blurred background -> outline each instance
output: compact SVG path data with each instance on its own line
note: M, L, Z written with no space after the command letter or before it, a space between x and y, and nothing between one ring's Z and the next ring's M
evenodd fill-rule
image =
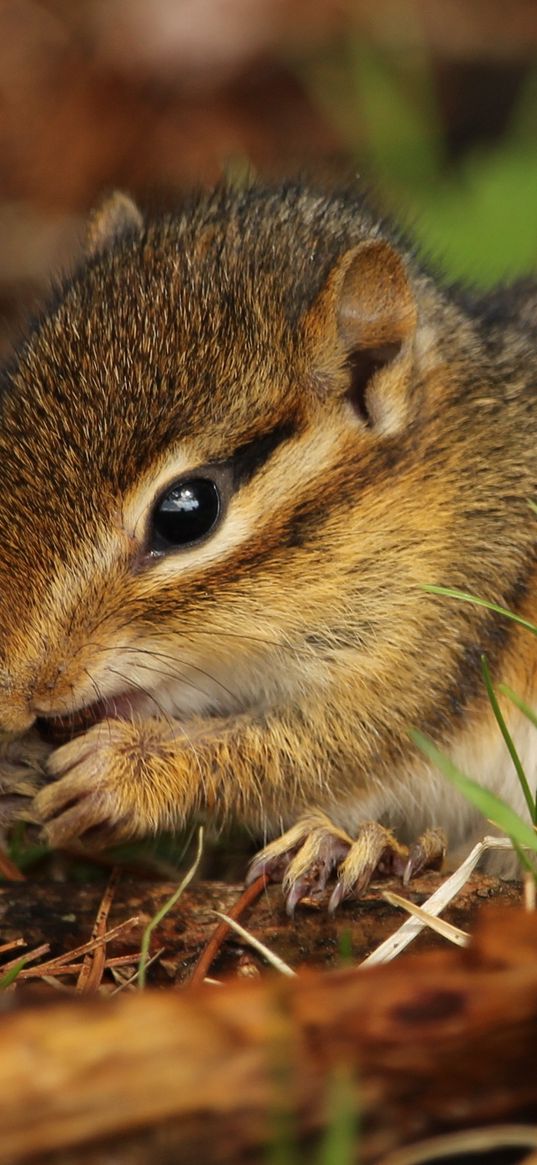
M86 213L104 192L119 185L148 206L170 206L187 186L211 184L225 173L239 183L253 173L265 178L302 173L330 182L355 177L373 187L380 206L397 215L452 279L466 278L481 286L537 267L537 2L529 0L201 0L0 0L0 352L5 352L24 315L38 301L52 271L68 263L80 243Z

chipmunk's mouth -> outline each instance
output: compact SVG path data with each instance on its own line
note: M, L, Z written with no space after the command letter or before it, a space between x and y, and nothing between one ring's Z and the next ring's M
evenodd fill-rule
M67 742L84 733L94 725L106 719L114 719L129 720L141 712L148 713L148 704L153 703L147 694L130 691L115 696L98 700L71 713L37 717L36 724L41 738L57 746Z

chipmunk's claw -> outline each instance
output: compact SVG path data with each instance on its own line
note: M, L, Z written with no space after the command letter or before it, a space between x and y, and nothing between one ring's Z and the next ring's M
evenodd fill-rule
M247 885L262 873L268 874L273 881L281 881L288 914L292 916L297 903L304 898L318 898L323 894L331 874L338 866L352 844L352 839L342 830L337 828L326 815L320 812L313 812L301 818L297 824L263 849L252 861L247 878Z
M440 869L442 865L447 849L447 837L444 830L440 828L432 828L427 830L409 847L407 860L402 874L403 884L407 885L412 877L426 869Z
M128 834L128 815L121 794L132 785L128 751L131 726L125 722L117 720L104 720L94 725L85 733L54 750L48 760L48 774L51 779L35 798L34 809L48 843L57 849L73 842L94 849L101 849L124 839Z
M359 898L367 889L374 876L385 877L402 875L406 865L408 850L400 844L390 830L376 822L370 821L360 826L357 837L339 868L336 885L331 896L328 908L330 913L334 912L342 901L348 898Z
M358 898L365 892L374 877L399 876L406 885L411 877L425 868L436 868L441 865L447 844L444 832L439 829L429 829L409 848L399 843L390 830L376 822L365 822L360 826L355 840L333 824L324 813L315 812L301 818L297 824L262 850L252 861L247 878L248 885L262 873L268 874L273 881L281 881L288 915L292 916L297 904L304 898L317 899L323 895L332 874L336 872L336 883L329 899L328 910L332 914L344 899Z
M336 829L328 820L317 825L313 832L309 834L289 865L284 875L282 888L285 896L287 913L292 917L297 903L305 898L316 899L322 897L332 873L337 869L348 850L351 840L343 831Z

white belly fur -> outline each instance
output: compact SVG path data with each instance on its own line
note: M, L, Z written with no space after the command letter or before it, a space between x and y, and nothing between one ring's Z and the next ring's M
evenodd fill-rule
M388 789L378 788L364 799L344 807L338 806L331 815L336 822L352 833L366 819L381 820L393 827L401 841L412 842L429 826L442 826L447 832L451 859L462 858L476 842L486 835L498 832L434 766L408 774ZM491 714L486 721L443 750L453 763L467 776L487 787L512 806L528 822L529 812L513 763L499 729ZM537 729L514 707L509 713L508 725L513 738L531 790L535 794L537 787ZM487 869L513 877L518 869L518 860L504 854L492 854L485 861Z

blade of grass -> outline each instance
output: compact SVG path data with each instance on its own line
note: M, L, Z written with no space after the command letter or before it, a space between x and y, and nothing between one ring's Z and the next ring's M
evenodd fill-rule
M447 779L489 820L511 838L515 848L521 847L520 857L525 867L535 874L532 864L522 851L522 847L537 855L537 834L533 828L518 816L514 809L495 794L461 772L442 751L438 749L430 739L416 729L412 729L409 736L424 755L436 765Z
M343 1063L333 1068L328 1079L327 1116L327 1124L317 1160L317 1165L351 1165L357 1159L356 1154L358 1135L358 1118L355 1089L349 1067Z
M507 685L502 683L498 686L498 690L504 695L523 713L533 726L537 728L537 713ZM535 810L533 820L537 822L537 792L535 798Z
M200 863L203 849L203 827L199 826L197 850L193 864L183 878L174 892L150 921L143 933L140 952L140 958L137 976L138 985L139 989L144 989L146 982L146 973L148 962L150 941L153 932L165 916L175 905L194 876Z
M428 593L436 595L455 599L479 606L483 607L496 613L506 617L512 621L524 627L533 634L537 635L537 625L530 621L499 605L471 594L459 590L455 588L444 587L431 584L423 584L422 589Z
M23 956L0 978L0 991L7 989L17 978L24 966L27 958Z
M526 777L525 771L502 713L494 689L486 656L482 654L481 659L482 671L489 700L499 727L512 760L521 787L523 792L532 822L536 824L536 805Z
M510 700L527 718L531 722L533 726L537 727L537 713L506 684L500 683L498 686L498 690Z

